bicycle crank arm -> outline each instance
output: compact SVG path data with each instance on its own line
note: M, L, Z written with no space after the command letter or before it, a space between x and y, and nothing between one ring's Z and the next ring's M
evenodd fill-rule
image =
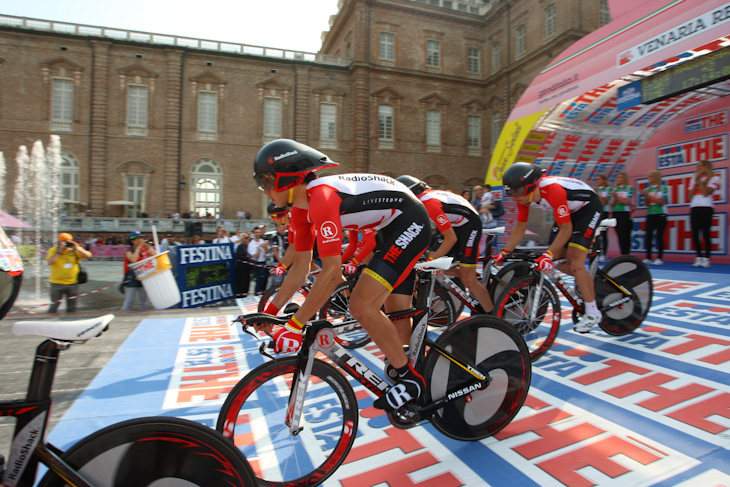
M467 402L471 402L471 394L476 391L486 390L492 380L488 374L484 380L472 380L446 392L445 396L433 402L423 405L415 405L408 410L420 417L429 417L450 402L465 398Z

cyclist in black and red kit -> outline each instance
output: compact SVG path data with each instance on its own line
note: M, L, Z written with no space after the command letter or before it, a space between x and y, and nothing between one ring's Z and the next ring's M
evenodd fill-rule
M456 257L459 261L459 276L469 290L477 299L485 312L491 312L494 307L486 287L478 280L477 273L478 248L482 232L482 222L479 215L471 204L461 196L445 191L433 191L427 183L409 175L404 175L396 179L407 186L418 198L425 205L431 219L443 236L443 241L439 247L430 253L429 257L433 259L448 255Z
M346 174L316 178L314 170L338 165L321 152L292 140L280 139L267 144L259 151L254 164L254 176L258 185L276 206L291 205L290 221L295 235L295 258L285 283L295 290L304 283L316 237L322 269L304 303L286 325L274 333L275 352L293 352L301 347L303 323L310 319L327 301L341 279L342 267L341 246L343 229L373 229L379 231L379 239L372 258L357 283L350 298L350 311L384 353L397 372L395 383L384 396L375 401L374 407L391 411L420 396L425 391L425 379L411 367L402 347L409 337L400 336L395 326L380 309L385 304L388 311L410 308L414 282L412 269L428 245L430 238L430 221L425 207L404 185L391 178L375 174ZM286 293L283 284L280 293Z
M503 175L503 189L507 195L518 203L517 221L503 252L495 258L495 264L504 261L507 256L524 238L530 207L552 210L555 220L550 237L548 250L537 259L536 263L540 271L549 272L553 269L553 259L567 259L564 263L558 269L575 277L576 286L582 294L585 304L585 313L574 325L574 332L586 333L601 320L601 314L596 303L594 284L585 266L587 255L595 235L595 230L601 218L602 207L600 199L595 191L586 183L575 178L546 176L542 168L533 164L518 162L509 167Z

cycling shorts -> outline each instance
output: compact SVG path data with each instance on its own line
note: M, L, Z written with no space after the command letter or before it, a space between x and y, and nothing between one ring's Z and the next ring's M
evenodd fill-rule
M425 207L421 204L416 204L407 209L386 227L379 230L379 237L372 258L364 272L377 280L391 292L398 289L399 294L405 294L405 288L397 288L411 276L413 267L428 246L431 236L430 219Z
M480 217L476 215L462 225L457 227L452 227L457 237L457 241L447 255L451 256L458 260L460 266L469 267L474 267L477 265L479 244L482 233L482 223Z
M595 234L596 229L601 220L603 209L598 195L594 194L586 205L571 214L571 221L573 225L573 230L572 235L566 247L570 246L577 247L584 251L588 252L591 247ZM549 240L550 245L557 236L559 229L558 225L554 224L552 228Z

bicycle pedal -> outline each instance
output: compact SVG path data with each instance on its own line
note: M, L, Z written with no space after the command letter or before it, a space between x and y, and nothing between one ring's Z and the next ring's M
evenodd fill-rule
M413 405L409 403L397 410L387 413L387 416L391 424L395 427L401 429L409 429L419 425L420 419L420 415L408 407Z

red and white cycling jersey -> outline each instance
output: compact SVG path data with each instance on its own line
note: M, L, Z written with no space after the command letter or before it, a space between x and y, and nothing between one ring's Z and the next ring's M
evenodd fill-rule
M479 215L472 205L465 199L459 195L447 191L431 190L427 190L418 195L421 202L425 205L430 217L440 232L452 227L459 227L474 219L479 219Z
M596 193L594 189L586 183L574 178L555 176L546 176L541 179L535 191L540 191L541 198L539 202L533 202L526 205L518 204L517 221L527 223L530 206L553 211L555 220L558 225L571 221L571 214L584 207Z
M323 257L341 255L341 246L343 229L371 229L378 230L386 227L407 209L420 204L418 200L406 186L390 177L374 174L343 174L318 178L307 185L307 193L309 201L308 217L302 217L306 210L292 211L291 216L296 238L296 250L309 250L313 249L315 230L319 255ZM299 248L305 246L310 248Z

